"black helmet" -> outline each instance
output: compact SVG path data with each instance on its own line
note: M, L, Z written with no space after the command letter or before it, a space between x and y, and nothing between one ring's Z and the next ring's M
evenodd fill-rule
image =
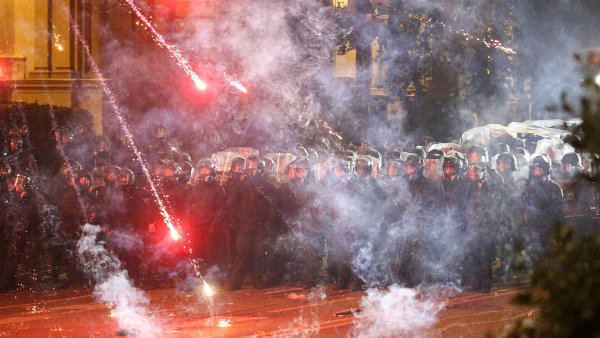
M246 161L244 158L240 157L236 157L231 161L230 172L240 173L241 175L246 168Z
M297 158L308 158L308 151L302 146L300 145L295 148L294 154L296 157Z
M81 170L77 172L76 171L75 176L76 176L78 185L87 188L91 185L91 178L89 174L86 171L82 170Z
M69 178L70 174L69 171L69 167L74 173L79 171L82 170L82 166L79 162L72 160L68 160L68 164L64 163L60 168L60 174L62 177Z
M519 170L517 164L516 156L511 153L507 152L502 152L504 153L499 154L496 160L496 168L501 172L513 172ZM503 163L502 165L500 164Z
M544 176L550 174L551 162L548 156L544 154L539 154L534 157L531 162L531 166L530 167L532 171L536 168L540 168L544 170Z
M565 141L564 142L576 148L580 148L584 145L583 144L581 137L577 135L573 134L566 135L563 140Z
M154 165L152 169L152 175L155 177L162 178L167 177L171 178L175 177L180 174L181 168L176 162L167 159L163 159Z
M459 175L461 175L464 167L463 162L458 156L454 155L452 155L444 157L443 164L443 171L444 177L448 178L452 176Z
M217 168L216 164L209 158L201 158L198 162L194 171L193 170L193 175L192 182L195 183L202 181L216 180Z
M488 153L486 149L483 146L479 145L474 145L469 148L468 153L467 151L469 163L487 163L488 161ZM476 158L474 158L475 156L469 154L476 154Z
M288 165L288 176L290 180L295 183L302 183L306 181L309 176L311 172L311 165L309 160L304 157L300 157L293 161Z
M311 165L310 161L306 158L305 157L301 157L296 159L289 164L289 169L300 169L309 170L311 169Z
M166 177L177 177L181 172L181 166L177 163L175 161L169 160L160 160L163 164L163 176Z
M575 175L583 170L582 162L580 154L575 153L568 153L563 156L561 161L562 163L561 178L567 178Z
M352 174L354 170L354 163L351 159L347 158L343 158L335 156L330 159L329 169L331 173L337 176L341 176L340 171L344 173L347 176Z
M562 158L561 162L563 163L561 164L569 164L570 166L577 167L581 167L582 165L581 157L579 154L575 153L566 153Z
M487 175L487 164L479 162L474 163L470 164L467 168L467 178L471 181L475 182L480 181L484 181Z
M388 162L388 170L387 175L390 177L394 177L400 175L403 169L403 164L401 161L397 160L393 160Z
M181 170L178 176L178 181L184 183L188 183L191 181L194 174L194 168L191 162L189 161L182 161L180 166Z
M416 147L410 152L415 154L420 157L419 158L423 159L427 158L427 154L428 155L425 149L424 149L420 146Z
M104 171L107 182L112 183L117 183L118 177L121 171L121 168L115 165L109 165L104 168Z
M385 160L390 161L399 161L401 157L401 154L402 152L398 150L392 150L384 153L384 156Z
M211 177L215 177L217 173L217 167L213 160L209 158L203 158L198 161L198 162L196 166L196 170L194 172L194 180L196 180L196 177L203 178L205 178L209 176Z
M250 155L247 159L247 163L246 170L249 174L254 175L261 174L264 172L265 164L263 160L259 157L255 155Z
M9 177L12 172L12 170L9 164L7 163L3 163L1 164L0 165L0 178L2 178Z
M408 154L408 155L405 160L405 166L413 166L416 168L418 168L422 166L425 160L418 155L416 154Z
M434 150L430 150L427 154L426 159L440 159L444 157L446 155L443 150L437 149L432 149Z
M513 152L517 160L517 164L522 167L527 166L529 165L530 155L528 151L524 148L522 147L518 147L513 150Z
M510 152L510 147L508 144L501 142L496 145L496 149L495 149L497 154L506 153L506 152Z
M362 155L358 155L354 161L354 169L355 175L362 176L369 176L372 174L373 170L373 163L369 157Z
M421 157L416 154L408 154L404 163L404 171L405 175L407 175L411 176L414 174L420 174L423 170L424 161ZM412 172L408 172L411 170L412 167Z
M271 159L266 157L262 159L264 163L265 166L264 171L263 173L268 176L271 175L273 175L275 172L275 162Z
M120 173L119 174L119 184L122 186L132 186L135 180L135 176L132 170L128 168L122 168Z

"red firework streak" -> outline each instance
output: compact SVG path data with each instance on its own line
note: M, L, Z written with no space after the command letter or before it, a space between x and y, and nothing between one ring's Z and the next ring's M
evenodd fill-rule
M173 44L167 42L161 34L159 33L148 19L137 6L133 0L124 0L130 7L137 17L152 34L157 44L166 49L177 64L192 80L199 90L205 90L207 87L206 83L202 80L190 66L189 62ZM220 66L215 66L214 69L225 81L243 93L247 94L247 90L242 83L235 79L225 71L224 67Z

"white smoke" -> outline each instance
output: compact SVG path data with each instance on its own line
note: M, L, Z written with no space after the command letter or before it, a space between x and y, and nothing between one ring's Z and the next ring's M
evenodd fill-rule
M85 224L83 228L83 234L77 244L78 257L84 272L95 283L94 293L98 299L111 307L121 329L144 336L156 336L161 330L155 318L151 318L148 314L149 300L143 291L135 288L128 275L127 271L122 269L121 263L115 255L106 249L105 242L97 238L101 233L101 227L97 225Z
M404 288L394 284L390 286L387 290L369 289L366 294L361 300L361 311L355 314L354 326L350 334L356 337L420 337L423 331L432 327L437 322L437 315L444 307L443 299L438 298L440 293L423 293L416 289Z
M337 29L331 17L331 8L318 5L318 1L278 1L252 0L221 2L217 7L218 14L215 20L199 20L192 15L182 24L185 28L176 36L169 37L188 55L198 55L193 66L216 62L227 67L228 72L250 87L249 103L243 109L233 96L224 96L226 109L210 111L204 116L190 119L171 109L151 108L146 112L149 119L162 121L178 133L191 136L190 126L202 125L203 130L230 127L241 136L240 143L259 142L253 138L251 130L270 130L274 135L278 128L301 119L286 103L286 98L307 106L317 114L328 114L314 98L317 92L328 92L333 98L332 107L346 101L351 94L338 88L328 65L335 49ZM383 331L390 336L413 336L432 326L441 308L437 299L422 297L417 291L393 285L387 290L369 289L362 303L363 311L357 318L355 330L357 336L381 336ZM528 43L537 40L546 41L553 35L564 37L564 32L539 29L537 19L520 26L522 33L515 40L515 68L532 72L521 77L531 77L533 98L543 104L557 98L563 83L572 83L574 72L564 66L571 49L582 46L570 39L536 51L535 56L548 55L542 60L531 58L539 67L532 67L525 59ZM383 223L375 215L384 208L380 206L362 206L366 211L347 215L348 211L361 207L360 202L349 199L338 208L342 218L352 218L353 223L365 224L371 227L361 230L369 240L387 235L383 248L370 245L360 246L352 259L356 273L366 281L377 280L383 273L376 267L382 253L394 256L401 239L419 231L418 222L405 219L400 226L391 225L386 232L376 233L373 223ZM123 303L124 314L133 313L133 323L125 323L122 327L146 327L135 322L144 320L143 309L147 304L130 284L114 255L107 255L102 245L99 258L89 250L85 251L92 261L103 266L102 270L89 270L96 275L101 296L116 304ZM442 20L458 29L463 28L480 38L493 17L488 1L449 1L440 6L438 1L414 0L405 3L408 10L440 11ZM111 60L110 72L136 79L141 83L151 82L154 58L140 59L130 46L124 49L117 42L106 57ZM441 224L427 234L427 241L448 249L439 259L422 258L426 271L440 271L447 275L455 273L453 265L463 248L451 246L461 242L453 236L456 224ZM391 127L389 121L371 119L360 129L369 128L368 132L362 132L368 142L380 143L393 135L406 142L410 136L402 134L397 126ZM489 110L489 121L506 119L508 113L503 98L500 103L474 96L465 98L463 116L471 116L470 103L481 100ZM460 48L450 55L461 88L470 81L461 71L467 70L475 52L469 48ZM443 32L432 49L436 51L462 43L467 47L482 47L468 44L453 33ZM515 8L515 23L526 22L534 11L521 4ZM124 301L109 292L114 283L130 295ZM317 321L312 313L303 312L297 322ZM121 88L123 96L134 94L140 88ZM391 54L405 54L407 46L399 46L397 50L387 50ZM118 265L111 274L106 275L106 266ZM323 199L331 199L331 194L323 190ZM549 19L544 28L554 28ZM496 50L494 56L508 58ZM95 232L93 241L87 245L97 245ZM416 208L410 213L419 214L422 210ZM566 52L555 58L557 50ZM401 196L410 196L403 188ZM173 102L177 108L183 102ZM494 109L503 105L502 111Z

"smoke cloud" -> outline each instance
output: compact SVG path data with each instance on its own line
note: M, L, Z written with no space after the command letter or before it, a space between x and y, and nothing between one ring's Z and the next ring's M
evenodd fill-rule
M121 263L117 257L106 249L105 242L98 238L101 234L101 227L97 225L85 224L83 228L83 234L77 243L78 257L84 272L95 282L94 293L99 300L114 307L113 311L121 328L145 336L153 336L160 332L160 327L156 318L151 318L148 314L149 301L144 292L134 287L128 275L127 271L122 269Z
M195 12L178 23L183 28L166 36L189 57L193 66L217 90L198 95L185 85L190 82L167 56L157 52L158 48L136 49L136 42L147 40L145 31L136 31L124 39L117 39L114 30L106 29L108 44L103 56L108 61L104 66L108 76L123 79L116 89L119 98L129 110L131 121L140 121L137 139L145 144L151 138L149 122L163 124L172 136L178 135L178 146L189 151L195 161L227 146L254 146L259 148L278 141L284 149L298 141L311 141L316 148L327 147L311 137L319 126L309 121L322 119L371 144L381 145L391 140L403 144L419 142L417 135L434 130L450 140L474 125L473 115L478 114L479 123L504 123L525 116L521 110L517 115L505 102L516 94L521 109L533 101L533 118L544 116L539 111L557 103L561 90L576 88L579 76L571 53L598 42L598 35L584 27L596 27L600 19L592 15L591 5L552 1L553 8L536 1L503 4L493 1L452 1L443 3L423 0L406 1L401 8L434 20L425 35L435 37L428 47L439 63L433 65L442 86L434 88L448 99L437 103L443 116L450 116L451 124L419 119L419 113L431 107L420 101L404 107L417 126L414 131L403 131L403 124L387 121L387 108L375 109L363 119L347 121L355 91L333 78L333 53L343 28L336 19L332 8L317 1L222 1L215 6L217 20L203 19ZM416 203L404 203L412 197L407 187L400 186L395 198L383 199L376 194L358 197L315 185L315 208L327 204L340 218L328 225L335 229L353 224L357 240L348 241L353 272L370 286L355 324L356 336L415 335L432 326L441 307L439 299L402 286L392 285L386 290L375 289L394 279L389 263L410 240L420 237L433 251L423 251L416 258L426 285L459 285L456 263L464 254L458 224L451 217L423 217L429 211ZM94 291L102 301L113 304L122 328L148 329L150 335L159 329L147 316L148 299L132 285L117 258L105 249L103 242L98 240L100 227L87 224L78 247L84 269L98 283ZM384 74L395 74L409 80L415 70L426 65L428 60L422 57L408 58L409 49L417 47L405 31L398 32L381 24L375 32L386 46L378 61L391 62ZM513 56L468 39L442 26L442 22L456 30L464 29L474 37L495 38L486 34L488 27L504 33L506 20L513 21L514 37L502 43L518 52ZM217 75L221 66L250 89L245 96L229 86ZM486 82L490 87L483 93L477 79L489 69L496 77ZM402 220L386 218L386 211L404 209ZM363 21L352 28L357 31L372 29L372 22ZM405 92L398 88L383 88L390 96L401 97ZM126 249L133 248L139 243L121 241ZM167 86L156 78L171 78ZM411 18L403 13L398 20L407 21ZM321 238L309 238L307 242L318 243ZM156 97L145 102L147 92Z
M404 288L397 285L391 285L387 290L369 289L361 301L361 312L355 314L354 328L351 336L358 337L408 337L421 336L423 331L432 327L436 323L438 313L444 308L443 301L437 298L438 294L421 293L417 289Z

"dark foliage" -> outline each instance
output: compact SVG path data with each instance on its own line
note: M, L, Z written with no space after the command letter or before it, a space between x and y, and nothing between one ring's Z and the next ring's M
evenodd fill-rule
M555 230L552 247L535 265L531 278L531 289L514 299L519 304L537 307L538 313L533 321L519 321L511 331L508 337L600 337L600 234L590 235L580 238L575 238L573 229L559 225ZM600 71L600 61L590 65L589 60L582 60L586 79L582 84L589 94L581 100L581 113L583 123L572 130L572 135L566 140L579 151L592 155L592 173L587 177L581 177L597 186L599 183L598 176L600 145L600 118L600 88L595 80ZM576 110L563 96L563 107L568 112L576 114Z

